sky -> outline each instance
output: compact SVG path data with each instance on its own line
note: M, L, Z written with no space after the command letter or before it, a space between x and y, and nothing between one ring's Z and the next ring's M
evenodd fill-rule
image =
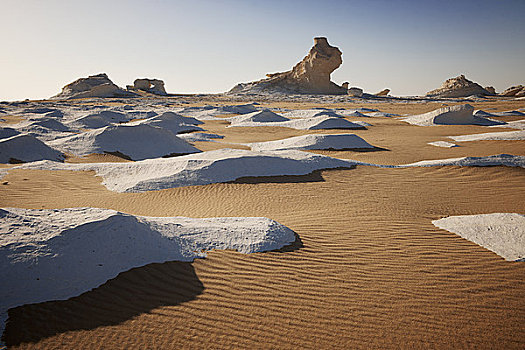
M395 96L421 95L440 86L444 80L462 74L483 86L493 86L499 92L513 85L525 84L525 0L455 0L337 1L237 0L88 0L0 0L0 100L44 99L59 93L63 86L81 77L106 72L113 82L122 87L133 83L136 78L155 78L164 80L166 89L169 93L220 93L228 90L238 83L262 79L269 73L289 70L307 54L316 36L324 36L343 53L343 63L332 75L332 81L340 84L346 81L372 94L388 87Z

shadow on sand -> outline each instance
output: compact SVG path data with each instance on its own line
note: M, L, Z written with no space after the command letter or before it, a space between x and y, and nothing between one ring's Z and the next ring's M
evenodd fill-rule
M83 330L91 330L99 327L117 325L133 318L141 314L148 313L157 308L164 306L175 306L193 300L204 291L205 287L199 279L191 262L172 261L163 263L153 263L124 272L100 286L90 291L67 300L53 301L25 305L10 309L8 313L9 317L2 339L8 347L20 345L24 343L35 343L43 339L65 332ZM303 247L302 241L296 233L296 242L272 252L290 252Z
M335 170L345 170L354 169L355 165L350 167L342 167L330 169L320 170L316 170L311 173L304 175L290 175L268 176L258 176L242 177L235 180L226 183L241 184L249 184L272 183L297 183L320 182L326 182L322 175L323 172Z

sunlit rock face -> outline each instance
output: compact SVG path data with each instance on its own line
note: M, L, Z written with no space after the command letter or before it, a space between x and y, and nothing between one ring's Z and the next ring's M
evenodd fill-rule
M124 90L113 83L105 73L95 75L84 78L80 78L64 86L61 93L53 97L53 99L73 99L78 98L107 97L133 97L137 95L135 94Z
M430 91L426 95L430 97L467 97L473 95L491 95L491 92L488 91L480 85L467 79L464 75L460 75L460 76L446 80L440 88Z
M512 97L524 97L525 95L525 86L521 85L516 86L510 87L504 91L500 94L501 96Z
M141 79L136 79L134 82L133 89L140 90L152 93L158 95L167 95L167 94L164 87L164 81L157 79L139 78Z
M338 48L330 45L325 37L318 37L314 39L314 45L306 56L289 71L269 74L267 74L267 78L254 82L237 84L229 93L273 92L271 91L290 93L325 94L347 94L347 88L336 84L330 80L330 74L342 64L342 53Z

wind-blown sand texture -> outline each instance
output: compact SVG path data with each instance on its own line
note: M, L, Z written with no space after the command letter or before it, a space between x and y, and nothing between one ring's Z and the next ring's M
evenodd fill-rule
M294 244L276 251L246 255L233 251L214 251L192 263L176 262L152 264L125 272L100 287L68 300L27 305L11 309L3 340L12 348L339 348L494 348L519 349L525 346L523 291L525 287L525 264L509 262L481 246L434 226L431 221L450 216L495 213L525 213L525 169L516 166L472 167L450 166L383 168L358 165L354 168L317 171L309 175L242 178L232 182L173 188L139 193L121 193L108 190L93 171L40 170L17 168L9 171L0 182L0 207L45 208L98 207L144 216L227 217L268 217L292 229L299 237ZM465 157L482 157L503 154L525 156L525 140L487 140L461 143L460 147L446 148L431 146L428 142L449 140L449 135L466 135L499 130L482 126L465 125L413 126L394 117L345 117L349 121L365 120L373 126L352 132L378 148L372 151L320 150L308 151L337 158L388 165ZM234 147L247 150L246 143L272 141L309 134L347 134L348 130L299 130L283 127L256 127L228 128L229 122L216 117L198 125L207 132L224 136L214 142L193 142L202 151ZM366 106L387 113L418 115L441 107L440 103L376 103ZM495 112L523 109L525 102L470 102L475 108ZM302 102L261 102L260 108L308 109L327 105ZM328 108L358 109L364 105L333 103ZM217 103L187 99L195 105ZM503 116L496 119L511 122L514 117Z

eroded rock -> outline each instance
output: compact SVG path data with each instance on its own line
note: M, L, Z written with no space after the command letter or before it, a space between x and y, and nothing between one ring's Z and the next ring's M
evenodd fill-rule
M377 96L388 96L389 92L390 94L390 89L385 89L375 94Z
M446 80L440 88L430 91L426 95L430 97L467 97L473 95L491 95L491 92L488 91L480 85L467 79L464 75L460 75L460 76Z
M62 92L51 98L54 99L66 99L87 98L100 97L104 98L117 97L135 97L137 94L123 90L112 82L105 73L95 75L78 79L71 83L64 86Z
M270 74L267 74L267 78L254 82L237 84L229 93L279 92L290 93L323 94L346 94L348 90L344 87L336 84L330 80L330 74L342 64L341 51L336 47L331 46L325 37L314 38L314 45L306 56L289 71Z
M352 87L348 89L348 95L354 97L362 97L363 93L363 90L360 88L356 87Z
M525 96L525 86L521 85L516 86L510 87L501 93L500 96L513 97L521 97Z
M167 92L165 90L164 85L164 81L157 79L139 78L134 81L133 89L138 90L140 90L159 95L167 95Z

